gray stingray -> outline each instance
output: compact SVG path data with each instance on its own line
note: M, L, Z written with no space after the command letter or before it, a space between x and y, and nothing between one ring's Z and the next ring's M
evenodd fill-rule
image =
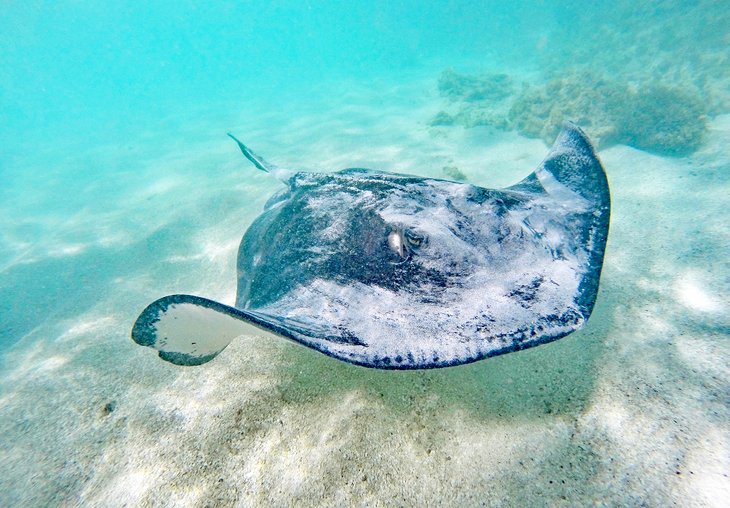
M169 295L154 302L142 312L131 331L134 342L157 349L161 358L178 365L197 365L210 361L238 336L271 332L346 362L383 369L410 369L454 366L556 340L580 328L587 321L595 303L609 226L610 198L606 175L587 138L577 126L567 123L546 158L533 173L515 185L498 190L444 180L352 168L333 173L294 172L268 164L231 135L245 155L259 170L267 171L285 182L286 188L271 199L243 236L238 253L238 285L235 307L192 295Z

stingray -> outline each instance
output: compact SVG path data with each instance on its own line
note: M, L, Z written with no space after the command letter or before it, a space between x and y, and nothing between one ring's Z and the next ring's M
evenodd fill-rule
M271 198L245 233L238 249L236 302L231 306L198 296L175 294L156 300L143 311L132 328L132 338L138 344L156 349L162 359L177 365L199 365L214 359L236 336L275 334L351 364L384 369L420 369L454 366L554 341L584 326L595 304L609 227L610 197L606 175L587 137L576 125L567 123L539 168L515 185L498 190L452 181L354 168L332 173L293 171L271 165L230 134L250 163L285 182L285 188Z

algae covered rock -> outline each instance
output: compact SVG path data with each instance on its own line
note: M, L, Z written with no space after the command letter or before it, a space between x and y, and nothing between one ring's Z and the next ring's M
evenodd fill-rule
M453 116L448 113L444 111L439 111L433 118L430 122L430 126L451 126L455 124L455 120Z
M504 112L496 111L493 108L476 106L468 108L462 108L454 117L455 122L467 128L482 126L489 126L499 129L506 130L509 125Z
M617 125L621 108L620 103L626 96L627 88L616 83L588 73L572 73L557 79L553 79L542 85L527 86L515 100L509 112L509 119L511 127L526 136L539 138L550 144L555 139L564 121L571 120L580 125L599 146L607 146L617 141Z
M666 155L681 156L690 154L698 149L707 130L704 105L698 96L681 89L657 85L651 85L629 95L625 103L620 121L621 131L621 142L637 148Z
M466 175L456 166L444 166L442 169L443 173L449 178L453 180L460 181L466 181L467 179Z
M704 137L708 107L696 88L660 85L654 82L634 82L630 84L617 78L586 71L566 71L544 82L524 85L519 93L515 95L512 78L503 74L477 76L463 75L448 69L441 73L437 84L440 92L450 103L431 120L430 126L461 126L466 128L487 126L503 130L513 129L528 137L540 138L550 145L567 119L582 126L600 149L619 143L663 155L682 156L690 154L699 148Z
M453 100L476 101L499 101L509 96L513 93L513 86L512 79L507 74L489 74L481 76L475 76L460 74L450 69L442 71L438 81L438 87L440 94Z
M506 116L504 112L497 112L488 107L476 105L472 105L468 107L462 107L453 115L443 111L438 112L429 122L429 126L438 127L459 125L466 128L470 128L480 126L489 126L504 130L506 130L509 126Z
M489 126L501 129L508 129L508 124L506 116L509 108L508 101L514 94L514 87L512 78L505 74L488 74L476 76L457 73L450 68L442 72L438 80L438 87L440 94L448 100L447 111L443 110L437 113L429 123L433 126L446 126L457 125L468 128L479 126Z
M620 143L663 155L682 156L694 152L701 144L706 127L704 118L705 108L699 96L683 89L653 84L630 87L626 84L589 73L570 73L541 85L527 86L515 100L509 112L510 126L525 136L541 138L548 144L555 138L565 120L571 120L583 127L600 148Z

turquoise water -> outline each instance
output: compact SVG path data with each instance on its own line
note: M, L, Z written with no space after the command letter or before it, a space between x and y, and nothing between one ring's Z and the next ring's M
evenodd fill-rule
M69 130L82 130L85 141L91 134L107 141L129 136L145 122L225 100L250 101L275 100L282 93L297 95L312 87L326 87L335 80L352 79L363 82L378 76L393 78L442 58L462 57L466 47L468 55L500 60L515 54L513 30L539 34L551 29L542 15L526 23L496 3L447 5L425 8L417 2L359 4L283 2L262 5L257 2L235 2L212 5L158 1L153 6L101 6L90 3L8 5L3 20L3 108L9 122L3 122L3 139L15 140L19 128L36 141L70 134ZM521 46L532 44L528 39L517 43Z
M0 24L0 250L0 505L407 505L647 505L720 506L730 495L730 315L728 196L730 185L730 12L721 2L543 2L403 2L156 3L113 5L85 2L5 2ZM352 367L271 337L240 339L215 361L193 370L167 365L129 339L130 326L147 303L169 293L193 293L233 303L236 251L241 235L279 186L273 178L246 165L225 133L231 130L271 161L283 166L328 171L357 166L436 177L461 177L488 188L513 184L536 167L565 119L576 120L594 141L608 174L613 196L612 225L597 306L587 328L556 343L467 366L430 372L390 373Z

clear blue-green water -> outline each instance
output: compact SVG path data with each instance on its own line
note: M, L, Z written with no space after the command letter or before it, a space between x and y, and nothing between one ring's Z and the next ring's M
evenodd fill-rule
M730 244L730 10L721 2L414 2L126 2L7 2L3 3L0 30L0 506L290 505L611 506L721 506L730 496L730 267L726 259ZM129 340L130 326L148 302L169 293L191 293L233 303L237 244L245 230L279 186L273 178L246 165L225 134L231 130L270 160L282 166L330 171L356 166L445 178L460 174L476 185L499 188L521 179L540 162L563 120L576 120L594 141L610 180L613 203L610 237L596 310L584 330L552 344L458 368L402 373L352 367L272 337L239 339L211 363L194 369L171 366Z

